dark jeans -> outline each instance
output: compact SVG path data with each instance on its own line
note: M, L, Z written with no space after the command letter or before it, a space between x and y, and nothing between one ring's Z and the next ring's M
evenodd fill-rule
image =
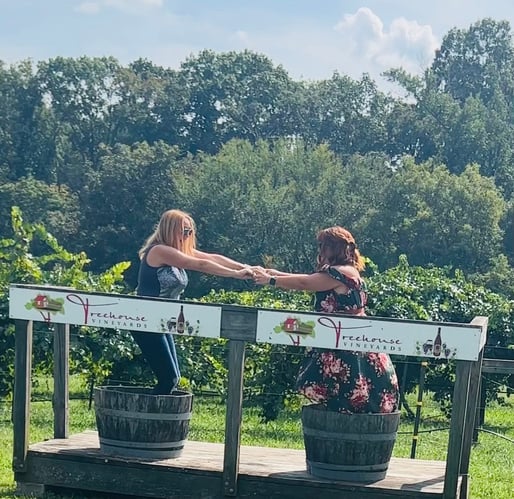
M132 335L140 348L145 358L157 379L157 383L154 389L154 394L170 394L176 387L180 379L180 372L176 350L173 335L168 333L164 334L156 333L145 333L132 331Z

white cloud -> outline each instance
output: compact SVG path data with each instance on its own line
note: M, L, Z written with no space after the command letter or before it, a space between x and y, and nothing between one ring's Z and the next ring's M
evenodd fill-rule
M386 91L395 91L394 87L387 83L381 76L384 71L393 68L402 67L410 73L419 74L431 64L439 43L431 27L399 16L386 27L381 18L368 8L361 8L353 13L347 13L336 23L332 24L332 29L306 22L302 22L290 25L279 31L258 31L253 29L235 30L228 35L221 33L212 41L217 44L216 51L223 47L219 46L221 40L229 40L234 50L248 49L263 53L272 58L275 63L282 64L293 78L322 79L329 78L334 71L347 75L355 79L360 79L363 73L369 73L380 88Z
M232 35L232 39L237 43L241 43L245 45L249 44L250 40L247 32L242 30L238 30Z
M416 22L400 17L392 21L389 28L385 28L381 19L368 8L359 8L355 14L346 14L340 22L334 28L339 36L339 45L352 56L359 56L362 72L368 72L374 76L387 69L394 67L402 67L409 72L418 74L432 62L436 48L440 45L430 25L421 25Z
M98 2L84 2L74 9L78 12L86 14L95 14L99 12L100 10L100 6Z
M81 3L75 10L79 12L89 14L95 14L105 9L113 9L132 14L138 14L149 9L158 8L163 7L163 0L96 0L98 1L86 2Z
M335 30L341 33L349 44L349 48L354 50L364 48L367 53L370 47L384 36L383 24L380 18L376 15L368 8L359 8L355 14L345 14L342 20L335 25Z
M163 4L163 0L102 0L106 5L112 7L122 10L145 8L150 7L161 7Z
M320 79L330 78L334 70L359 80L363 73L369 73L381 89L390 88L381 75L383 71L396 67L402 67L410 73L419 74L431 64L435 51L439 44L431 26L398 16L385 26L384 17L367 8L362 8L346 14L318 24L304 17L280 25L280 30L273 25L265 29L251 21L219 17L208 10L196 14L183 13L179 16L166 11L166 3L161 0L89 0L82 3L92 12L97 5L99 11L108 9L112 12L129 9L137 23L129 29L130 36L122 44L118 35L116 49L110 48L114 55L124 61L143 57L150 58L154 63L176 68L185 58L206 48L216 51L240 50L249 49L266 55L277 64L282 64L293 78ZM151 36L145 35L150 30Z

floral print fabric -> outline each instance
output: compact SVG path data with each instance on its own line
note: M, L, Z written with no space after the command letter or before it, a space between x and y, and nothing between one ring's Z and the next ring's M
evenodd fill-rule
M325 404L328 410L344 413L390 413L398 410L398 383L394 367L389 356L384 353L373 353L312 349L306 353L297 380L297 389L308 398L311 402ZM349 288L349 295L338 295L333 290L317 293L315 308L317 312L355 314L361 312L367 298L363 281L358 282L341 275L341 279ZM332 271L338 272L332 268L330 274L334 277Z
M337 293L332 290L317 292L315 296L315 303L314 307L316 311L328 313L344 313L353 314L360 313L367 303L367 294L365 282L361 279L357 280L340 273L337 269L328 266L323 270L335 279L344 284L349 288L346 294Z

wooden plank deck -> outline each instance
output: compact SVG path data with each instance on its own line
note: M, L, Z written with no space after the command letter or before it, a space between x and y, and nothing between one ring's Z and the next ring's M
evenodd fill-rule
M152 461L110 456L100 452L96 431L87 431L65 439L54 439L31 445L28 452L26 472L15 472L15 478L19 485L42 484L46 487L57 487L158 498L211 499L226 497L223 493L223 444L192 441L187 441L181 458ZM304 450L261 447L241 446L237 491L232 496L239 498L283 498L298 499L318 497L324 499L339 499L347 497L354 499L397 499L401 497L422 498L443 498L445 462L392 458L386 479L367 485L320 479L312 476L306 472Z

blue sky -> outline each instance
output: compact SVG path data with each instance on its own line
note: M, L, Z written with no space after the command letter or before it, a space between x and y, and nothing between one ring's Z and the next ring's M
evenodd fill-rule
M342 0L45 0L0 0L0 60L11 64L28 58L37 61L54 57L113 56L124 64L143 57L161 66L176 68L188 57L203 49L210 49L218 52L247 49L264 54L285 68L292 78L311 80L330 78L335 70L357 79L366 71L381 85L380 73L386 69L400 66L412 73L419 73L431 63L435 49L439 46L444 35L453 27L467 28L478 20L488 17L498 20L508 20L514 29L514 2L509 0L376 0L367 2Z

